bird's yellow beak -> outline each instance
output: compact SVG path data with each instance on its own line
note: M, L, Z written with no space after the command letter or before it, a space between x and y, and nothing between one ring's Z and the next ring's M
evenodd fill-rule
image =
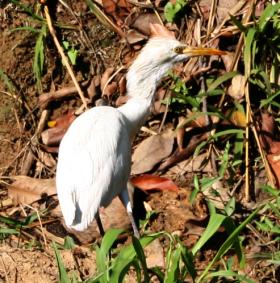
M212 55L225 55L226 53L227 52L216 49L212 48L194 47L188 47L184 49L183 48L183 53L190 56L195 56Z

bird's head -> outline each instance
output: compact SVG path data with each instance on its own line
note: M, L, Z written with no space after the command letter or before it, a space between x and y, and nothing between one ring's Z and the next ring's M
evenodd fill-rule
M176 63L184 61L191 57L195 56L210 55L220 55L225 54L225 52L215 49L210 48L190 47L174 39L166 37L154 37L149 40L140 53L134 62L131 66L127 75L127 84L130 95L132 91L136 89L136 85L143 83L147 86L156 86L156 84L166 73L169 69L173 67Z

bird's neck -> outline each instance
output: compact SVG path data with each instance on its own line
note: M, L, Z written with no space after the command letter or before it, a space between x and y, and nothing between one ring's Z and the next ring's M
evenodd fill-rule
M150 112L151 105L153 101L157 85L160 80L166 73L170 69L171 65L170 63L161 64L157 64L153 57L146 56L146 55L141 53L132 65L129 70L127 74L127 94L130 98L127 103L119 108L119 109L124 115L130 123L130 131L132 140L137 132L145 122Z
M145 122L150 112L151 102L146 99L139 97L135 98L130 98L127 102L127 103L117 109L126 117L127 121L128 119L128 124L131 142L133 140L136 134Z

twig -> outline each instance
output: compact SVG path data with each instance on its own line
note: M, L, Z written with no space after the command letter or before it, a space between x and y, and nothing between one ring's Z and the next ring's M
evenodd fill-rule
M38 135L42 132L46 122L49 112L48 110L43 110L37 127L36 132L31 139L30 143L29 144L30 146L35 145L35 147L38 143ZM27 175L33 163L35 158L31 148L30 148L27 154L27 156L25 160L24 165L21 170L21 174L23 175Z
M62 60L66 67L72 79L74 84L77 89L79 95L82 101L84 108L87 109L87 105L86 100L78 83L76 79L72 69L69 63L68 59L65 55L61 46L56 36L55 30L54 30L51 19L49 14L49 10L47 5L45 5L44 8L44 10L46 18L50 33L52 36L55 44L59 53L62 58Z
M40 224L41 232L42 230L42 235L44 242L45 248L47 245L47 241L43 230L43 226L41 220L40 215L38 210L27 204L22 204L25 206L29 208L30 208L30 209L35 211L38 217L38 220Z
M109 77L104 86L102 90L102 96L104 96L104 91L105 93L106 88L108 85L117 74L124 69L126 68L124 66L120 66L122 67L119 67L117 71L116 71Z

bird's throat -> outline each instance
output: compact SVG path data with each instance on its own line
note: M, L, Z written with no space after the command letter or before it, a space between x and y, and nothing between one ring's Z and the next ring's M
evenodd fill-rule
M129 127L130 137L131 141L133 140L136 134L145 122L150 112L151 102L144 98L136 97L138 98L130 98L127 102L127 103L117 109L125 116L126 120L127 119Z

